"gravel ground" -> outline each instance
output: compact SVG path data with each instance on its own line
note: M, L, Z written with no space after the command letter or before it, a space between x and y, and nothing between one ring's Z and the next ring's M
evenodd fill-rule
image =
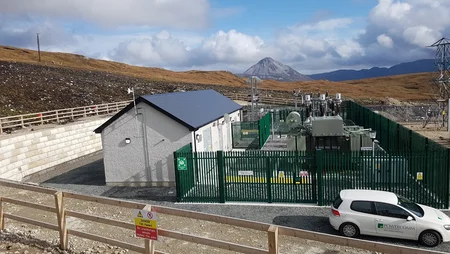
M42 185L77 192L95 195L105 196L130 200L183 209L227 216L274 224L308 230L324 233L337 235L337 232L329 225L327 217L330 208L309 206L254 204L239 205L233 204L189 204L175 203L176 197L175 188L135 187L109 187L105 185L103 166L103 160L99 161L51 179ZM402 245L406 246L422 248L417 242L385 238L369 237L363 236L362 239ZM445 243L433 249L450 253L450 243ZM450 212L446 212L449 216Z
M105 186L102 160L51 179L41 185L74 192L131 200L156 205L165 206L233 217L274 224L336 235L338 235L329 225L327 218L328 208L309 206L254 204L183 204L175 203L175 188L137 187L111 187ZM225 240L262 248L266 248L266 234L257 231L249 230L218 224L162 215L158 219L162 228L191 233L206 237L214 235L215 239ZM281 253L373 253L369 252L294 238L282 237L280 241ZM172 253L230 253L222 250L208 249L204 246L163 238L157 243L158 249ZM114 209L97 204L75 202L68 202L68 206L77 211L101 214L105 216L126 221L131 217L129 209ZM109 246L73 237L71 243L73 253L99 253L103 251L107 253L122 252L125 250L113 249ZM11 234L15 237L20 239L16 232L26 233L28 238L44 240L44 245L51 246L57 243L58 236L48 237L45 231L27 225L26 229L32 228L31 232L26 231L21 223L6 224L8 229L12 228ZM413 247L424 248L416 242L385 238L369 237L363 236L362 239ZM68 223L72 228L97 232L101 235L105 234L103 228L80 221L73 220ZM133 232L125 230L117 230L112 234L106 232L106 236L114 236L131 243L140 241L133 237ZM11 190L5 196L21 197L25 199L32 198L24 191L19 192ZM450 252L450 243L445 243L432 250ZM45 203L43 199L36 199ZM4 188L0 192L4 194ZM178 243L169 246L173 242ZM0 251L3 250L0 244Z
M0 253L75 253L79 254L104 253L135 253L123 249L69 235L69 251L58 251L58 236L56 232L13 221L6 219L6 231L0 232ZM186 233L219 240L232 242L253 247L267 249L267 233L243 228L209 222L158 214L158 223L160 228ZM372 252L290 237L280 236L279 243L280 253L344 253L359 253L368 254ZM95 223L68 217L66 226L71 229L120 240L129 243L143 246L143 240L135 237L133 230L116 229ZM69 210L91 214L102 217L128 222L132 221L133 213L132 209L121 208L88 202L84 202L72 199L65 199L65 207ZM206 253L235 253L230 251L212 248L206 246L161 237L155 244L157 250L169 253ZM7 197L50 206L55 203L52 196L4 187L0 187L0 192ZM14 205L6 204L5 209L6 213L19 215L52 224L56 224L56 215L48 212L22 208Z

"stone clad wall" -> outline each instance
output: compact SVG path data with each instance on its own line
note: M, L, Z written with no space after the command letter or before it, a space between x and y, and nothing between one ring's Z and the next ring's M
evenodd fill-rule
M59 126L55 128L49 128L25 133L22 135L16 135L6 138L0 139L0 178L18 181L22 181L27 176L86 155L101 151L102 147L101 139L101 135L93 133L93 130L109 119L105 117L100 119L76 122L69 125Z

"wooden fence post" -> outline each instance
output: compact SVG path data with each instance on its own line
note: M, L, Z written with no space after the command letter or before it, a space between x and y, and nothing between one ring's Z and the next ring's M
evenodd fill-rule
M268 230L268 242L269 254L278 254L278 227L274 225L271 225Z
M3 206L2 198L0 196L0 230L4 230L5 223L4 222Z
M54 111L56 112L56 119L57 123L60 123L59 117L58 110Z
M20 118L21 123L21 127L24 128L24 122L23 115L21 115Z
M154 254L155 252L154 242L152 240L146 239L144 240L145 246L145 254ZM151 211L151 205L147 205L142 209L146 211Z
M58 192L54 194L55 198L55 201L57 216L59 230L60 238L60 249L62 250L66 250L67 248L68 238L66 226L66 218L63 199L63 196L62 192Z
M0 134L4 133L3 132L2 120L0 118Z

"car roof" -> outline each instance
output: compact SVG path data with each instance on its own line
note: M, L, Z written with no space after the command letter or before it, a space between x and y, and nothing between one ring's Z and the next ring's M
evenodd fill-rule
M397 204L398 203L398 199L396 194L391 192L384 191L370 190L352 189L349 189L347 190L341 190L340 195L341 199L343 200L347 199L354 200L363 200L368 201L381 202L393 204Z

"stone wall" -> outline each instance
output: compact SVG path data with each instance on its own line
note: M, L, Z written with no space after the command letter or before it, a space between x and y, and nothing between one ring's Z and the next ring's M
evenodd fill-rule
M0 141L0 178L12 180L21 181L30 176L39 172L74 160L92 154L97 154L102 148L101 135L93 133L94 129L106 121L110 117L103 117L101 118L91 119L80 121L62 126L58 126L34 131L8 137L3 137Z

